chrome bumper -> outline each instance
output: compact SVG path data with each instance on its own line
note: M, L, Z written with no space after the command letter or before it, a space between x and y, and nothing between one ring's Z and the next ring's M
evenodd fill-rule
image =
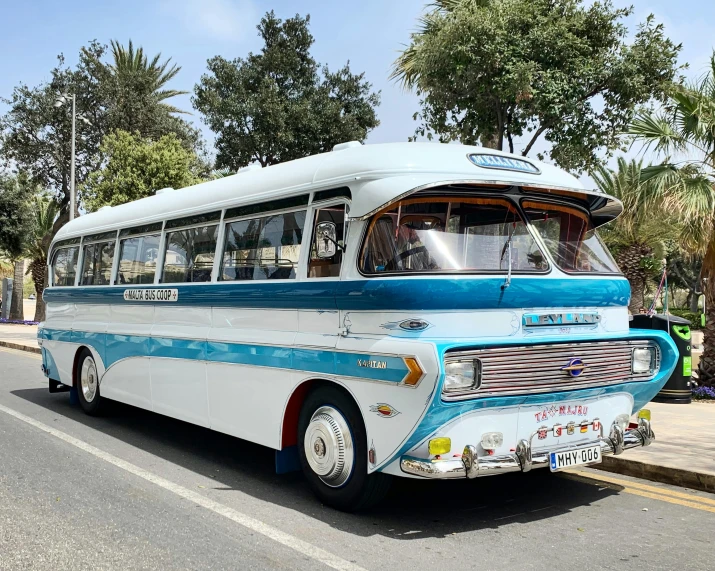
M475 446L467 444L460 459L442 460L422 459L404 455L401 460L401 469L406 473L427 478L439 479L454 478L473 478L517 471L527 472L534 468L549 466L549 453L565 451L588 445L584 444L558 447L547 451L532 452L531 441L534 435L529 440L523 439L518 443L514 454L479 457ZM624 431L618 424L612 426L608 437L600 436L598 441L602 455L617 455L630 448L650 445L655 438L649 420L640 418L637 427Z

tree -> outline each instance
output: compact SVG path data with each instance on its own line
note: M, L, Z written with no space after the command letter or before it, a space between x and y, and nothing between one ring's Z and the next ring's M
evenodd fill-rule
M203 121L216 133L217 167L235 170L254 162L265 166L330 150L335 144L351 140L364 140L368 132L379 124L374 110L379 104L379 93L371 93L371 84L364 80L364 74L352 74L348 64L334 74L317 63L309 53L314 40L308 29L309 16L302 18L298 15L283 22L270 12L263 17L257 29L265 45L260 53L229 61L219 56L208 59L208 71L194 88L193 106L203 114Z
M703 289L706 299L706 320L704 352L700 362L700 378L703 383L715 386L715 157L715 56L714 52L708 73L693 83L673 88L665 105L658 111L639 113L629 128L630 133L647 147L664 157L663 163L644 169L643 179L658 185L667 194L670 207L681 215L686 233L687 243L692 253L703 255L702 269Z
M36 294L36 305L34 321L41 322L45 320L45 305L41 295L48 284L47 273L47 257L50 244L52 240L54 223L58 213L58 208L56 203L48 194L37 194L31 203L32 221L31 232L26 245L26 255L31 261L27 273L31 274Z
M14 265L12 298L9 317L15 320L24 320L23 304L24 254L27 236L31 223L28 202L31 185L28 184L25 176L9 176L0 173L0 252L6 256Z
M81 189L81 195L88 211L95 211L106 205L114 206L153 195L156 190L168 187L179 188L197 183L207 174L202 171L204 166L195 154L185 148L174 134L165 135L155 142L123 131L118 131L105 137L100 150L106 161L102 167L88 176Z
M619 137L632 118L636 107L654 98L662 98L666 87L676 78L676 59L680 48L664 36L662 25L656 25L652 16L639 26L630 44L625 41L629 31L621 21L632 14L632 8L615 9L609 0L587 4L582 0L435 0L434 9L422 17L420 30L412 35L410 43L395 62L391 76L421 95L421 110L414 117L421 122L414 136L438 137L442 142L457 141L515 152L517 139L524 137L522 155L528 156L541 136L550 144L549 157L562 168L575 171L591 170L602 161L602 150L608 156L623 144Z
M638 313L639 309L645 307L645 291L647 281L654 267L660 267L660 261L664 256L667 240L677 238L678 230L675 222L665 209L656 185L641 181L642 161L633 160L629 162L619 156L616 172L599 165L592 175L598 186L602 191L615 197L623 203L625 213L602 229L601 234L614 255L619 267L631 285L631 297L629 309L632 313Z
M168 134L174 133L188 150L202 150L202 145L198 131L172 113L178 111L165 101L181 92L165 89L165 83L175 77L180 68L168 62L159 63L160 55L148 60L140 47L135 51L132 43L127 49L112 41L114 64L105 63L106 46L93 42L80 50L78 65L73 68L66 65L63 55L58 56L58 64L50 73L50 80L35 87L20 85L15 88L10 98L1 100L10 108L0 119L0 157L6 166L16 167L30 177L33 183L47 189L56 199L61 212L54 224L54 233L69 219L69 201L71 149L71 112L69 106L54 107L59 93L75 93L77 112L90 122L77 121L76 148L76 186L80 187L90 173L100 168L104 160L100 147L104 136L118 129L138 131L142 137L157 140Z
M55 232L69 219L71 143L71 112L68 106L56 108L54 104L59 93L75 93L77 112L89 120L90 124L81 121L77 121L76 152L76 179L79 185L100 163L99 146L102 138L107 129L106 110L101 83L94 72L95 66L94 62L104 56L105 48L94 41L81 51L78 65L73 70L66 65L63 56L58 56L58 64L51 72L50 81L33 88L23 85L16 87L10 98L2 100L10 109L0 120L0 153L6 164L14 165L29 176L33 183L48 189L55 195L61 212L55 227Z
M110 43L112 59L106 64L101 58L94 57L92 72L99 80L102 86L107 112L107 132L122 130L133 133L139 133L142 137L157 140L167 134L174 133L188 149L199 151L203 145L199 132L185 121L175 115L186 113L167 101L172 98L189 92L166 88L167 84L178 75L182 67L171 63L171 57L161 63L161 52L149 60L142 47L135 48L130 39L127 48L113 39Z

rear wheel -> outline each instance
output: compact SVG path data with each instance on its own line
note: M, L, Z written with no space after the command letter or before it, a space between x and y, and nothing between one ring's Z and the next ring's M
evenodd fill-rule
M79 403L86 414L91 415L97 415L101 408L102 399L100 395L99 380L96 364L92 355L88 349L84 348L79 355L77 363L75 385L77 390Z
M367 474L367 461L368 455L366 431L357 405L345 391L335 386L321 386L308 395L303 405L299 419L298 446L302 469L316 495L326 504L344 511L355 511L368 508L383 499L389 489L391 476L380 473Z

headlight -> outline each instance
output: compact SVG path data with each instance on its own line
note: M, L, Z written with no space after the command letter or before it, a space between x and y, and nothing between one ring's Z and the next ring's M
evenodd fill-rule
M481 372L481 363L478 359L470 360L450 361L445 363L445 371L444 392L457 392L477 388L479 387Z
M656 350L654 347L644 347L642 348L634 348L632 355L632 373L651 373L655 370Z

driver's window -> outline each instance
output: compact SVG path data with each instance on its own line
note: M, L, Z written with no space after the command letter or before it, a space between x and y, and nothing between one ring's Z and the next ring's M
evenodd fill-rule
M311 250L308 271L308 278L339 277L341 264L343 256L345 221L345 204L326 206L315 211L311 244ZM319 224L324 222L332 222L336 228L336 244L334 249L335 253L330 257L319 257L316 245L318 242L316 232Z

